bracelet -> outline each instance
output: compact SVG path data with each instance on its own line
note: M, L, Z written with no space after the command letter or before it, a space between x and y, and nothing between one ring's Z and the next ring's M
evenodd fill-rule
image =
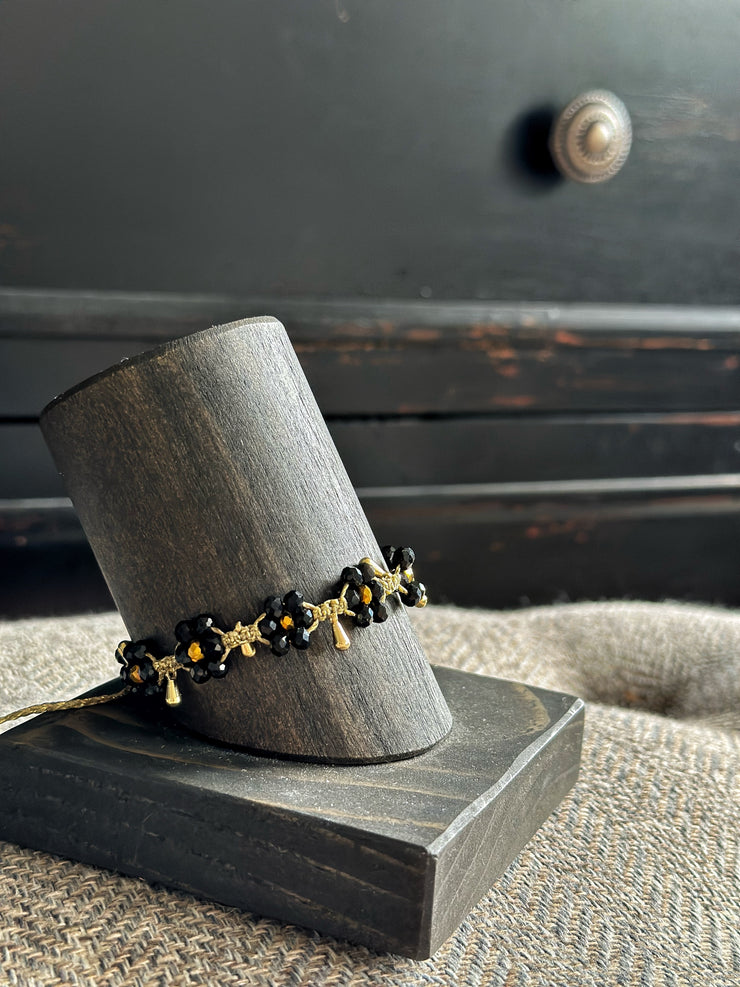
M162 655L150 640L122 641L115 650L125 688L116 693L26 707L1 717L0 723L32 714L97 705L133 693L148 696L165 694L166 704L178 706L182 697L176 681L178 673L187 672L197 684L224 677L229 671L228 657L238 649L247 658L255 655L255 644L267 645L276 657L286 656L291 646L302 651L310 646L312 632L324 621L331 621L335 647L342 652L350 647L350 640L339 620L341 616L351 617L358 628L384 622L389 616L387 599L394 596L410 607L424 607L427 603L426 587L414 577L415 552L409 547L384 546L382 552L387 568L383 568L366 556L357 565L345 567L331 597L318 604L306 602L300 592L292 589L282 597L270 596L264 602L262 612L251 624L238 622L228 631L221 630L214 615L204 614L179 622L174 630L177 644L172 654Z
M255 654L255 644L268 645L275 656L282 657L293 647L301 651L310 647L311 635L321 622L328 620L332 623L335 649L346 650L350 647L350 639L339 621L340 616L352 617L358 627L384 622L389 616L386 600L395 593L408 606L424 607L427 602L425 586L414 579L413 567L415 553L408 547L385 546L382 550L388 569L383 569L366 556L355 566L345 567L332 597L318 604L306 602L300 592L292 590L282 596L270 596L264 601L262 613L249 624L238 623L229 631L219 629L215 616L205 613L178 623L175 629L177 644L173 654L159 655L151 641L122 641L115 652L121 667L121 677L131 691L150 696L165 690L165 702L171 706L180 705L181 697L176 680L178 673L187 670L194 682L201 684L212 678L223 678L229 671L228 657L236 650L249 657Z

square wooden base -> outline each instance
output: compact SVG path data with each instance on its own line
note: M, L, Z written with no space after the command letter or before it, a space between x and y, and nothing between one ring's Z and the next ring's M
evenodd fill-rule
M164 709L158 719L129 699L101 706L39 716L0 736L0 838L180 888L201 896L302 925L378 949L422 959L431 955L448 937L518 853L575 782L578 773L584 713L583 702L570 696L437 666L435 673L455 720L451 734L431 750L408 760L365 766L331 766L261 757L209 743L177 727Z

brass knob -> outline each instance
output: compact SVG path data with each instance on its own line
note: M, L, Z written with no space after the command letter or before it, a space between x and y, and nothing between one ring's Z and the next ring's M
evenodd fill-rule
M597 183L609 180L622 168L630 151L632 139L632 128L628 111L620 99L612 93L604 90L591 90L579 96L566 106L555 122L550 135L550 150L557 167L564 176L580 183Z

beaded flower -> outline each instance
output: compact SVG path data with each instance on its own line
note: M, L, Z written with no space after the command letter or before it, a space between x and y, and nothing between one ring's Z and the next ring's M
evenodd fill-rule
M386 591L373 565L363 561L359 565L345 567L341 575L341 586L346 586L344 597L350 610L354 612L354 621L357 626L368 627L373 621L380 623L385 621L389 615L388 609L385 603Z
M309 629L314 621L313 612L304 603L303 595L295 590L291 590L282 599L278 596L268 597L263 604L264 616L257 624L261 636L269 642L273 654L279 657L284 656L289 650L291 645L300 650L306 649L310 644Z
M202 683L212 678L222 678L227 674L228 666L223 662L227 651L222 641L222 635L214 629L216 618L208 614L201 614L194 618L179 622L174 630L178 642L174 652L177 662L187 669L195 682Z
M159 690L159 677L154 665L154 657L150 652L153 645L147 641L132 642L123 640L118 646L116 653L116 658L121 665L120 674L124 683L129 686L132 692L149 696L157 694Z

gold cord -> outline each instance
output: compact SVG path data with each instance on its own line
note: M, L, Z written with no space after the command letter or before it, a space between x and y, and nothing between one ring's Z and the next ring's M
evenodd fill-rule
M28 716L62 710L73 709L102 704L123 697L131 691L131 687L127 686L122 690L113 694L49 703L37 704L20 709L0 717L0 724Z

